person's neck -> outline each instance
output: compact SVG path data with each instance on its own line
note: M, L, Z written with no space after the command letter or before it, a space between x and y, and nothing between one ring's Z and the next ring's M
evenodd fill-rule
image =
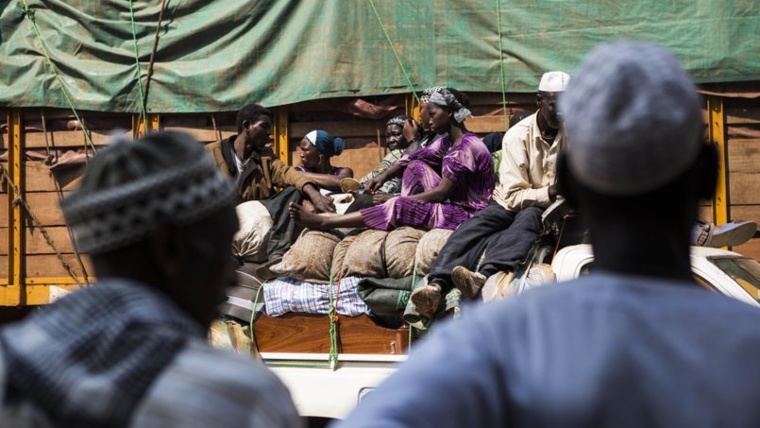
M629 219L619 219L599 217L589 219L589 226L595 259L593 268L610 272L625 274L685 280L691 280L690 253L690 230L679 230L666 222L650 221L633 222Z
M558 128L551 127L540 112L540 110L537 114L537 122L540 133L542 138L549 143L553 143L556 138L558 134Z
M454 144L460 141L466 131L461 128L457 126L451 126L448 132L449 135L452 140L452 144Z
M325 174L329 174L331 173L333 168L329 157L325 157L323 162L318 165L316 169L318 173Z
M246 156L245 152L246 142L244 134L238 134L235 139L233 143L233 148L237 157L241 160L245 160L247 156Z

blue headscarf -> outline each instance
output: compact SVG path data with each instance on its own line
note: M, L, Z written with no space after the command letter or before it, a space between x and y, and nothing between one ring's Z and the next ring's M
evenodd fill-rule
M341 154L345 146L344 139L337 137L333 137L325 131L321 130L315 130L308 133L304 138L311 144L316 147L319 152L328 157Z

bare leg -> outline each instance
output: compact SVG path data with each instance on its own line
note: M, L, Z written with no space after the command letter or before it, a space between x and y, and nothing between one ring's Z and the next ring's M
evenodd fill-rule
M291 202L289 208L290 217L299 224L311 229L323 230L327 230L345 227L347 228L354 227L359 227L366 226L360 212L356 212L342 215L323 215L309 212L302 206Z

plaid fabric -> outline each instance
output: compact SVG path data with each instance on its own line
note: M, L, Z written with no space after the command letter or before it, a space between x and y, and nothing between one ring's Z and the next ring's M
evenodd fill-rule
M328 314L330 299L330 284L320 284L307 282L288 277L273 280L263 285L264 290L265 312L271 316L279 316L289 312L319 314ZM364 314L370 314L370 310L357 293L357 286L361 278L353 276L342 278L339 288L333 284L333 292L338 291L336 310L338 314L349 316L356 316Z
M6 395L10 403L31 402L60 427L119 427L128 425L133 411L153 381L190 337L204 338L202 327L190 319L165 297L143 285L122 280L105 280L92 287L79 291L40 311L23 322L5 328L0 334L6 375Z

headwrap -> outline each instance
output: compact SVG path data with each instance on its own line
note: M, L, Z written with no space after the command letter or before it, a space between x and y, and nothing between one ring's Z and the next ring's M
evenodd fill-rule
M470 110L463 106L459 100L447 89L442 89L438 92L431 94L429 102L441 106L450 108L453 110L454 118L458 123L462 123L467 118L472 117Z
M316 147L319 152L328 157L341 154L345 146L344 140L339 137L333 137L325 131L321 130L315 130L308 133L304 138L311 144Z
M434 93L440 92L442 90L447 88L444 86L436 86L425 89L420 97L420 102L425 103L429 103L430 101L430 96Z
M593 190L606 195L623 196L642 194L659 188L673 180L693 165L699 154L704 125L701 116L700 99L694 84L672 53L662 47L651 43L625 41L604 44L597 48L585 59L565 92L558 100L558 108L563 114L565 128L568 139L567 156L570 169L578 181Z
M133 142L123 137L117 137L111 140L110 145L91 162L80 187L62 202L62 209L67 222L72 229L75 243L79 251L94 254L106 252L137 242L147 236L167 220L180 224L190 224L217 211L224 205L233 201L235 193L228 179L221 174L210 155L189 135L176 132L164 132L153 134Z
M399 126L403 128L405 124L405 123L409 118L408 116L404 115L400 115L392 118L386 123L386 126L395 125Z

